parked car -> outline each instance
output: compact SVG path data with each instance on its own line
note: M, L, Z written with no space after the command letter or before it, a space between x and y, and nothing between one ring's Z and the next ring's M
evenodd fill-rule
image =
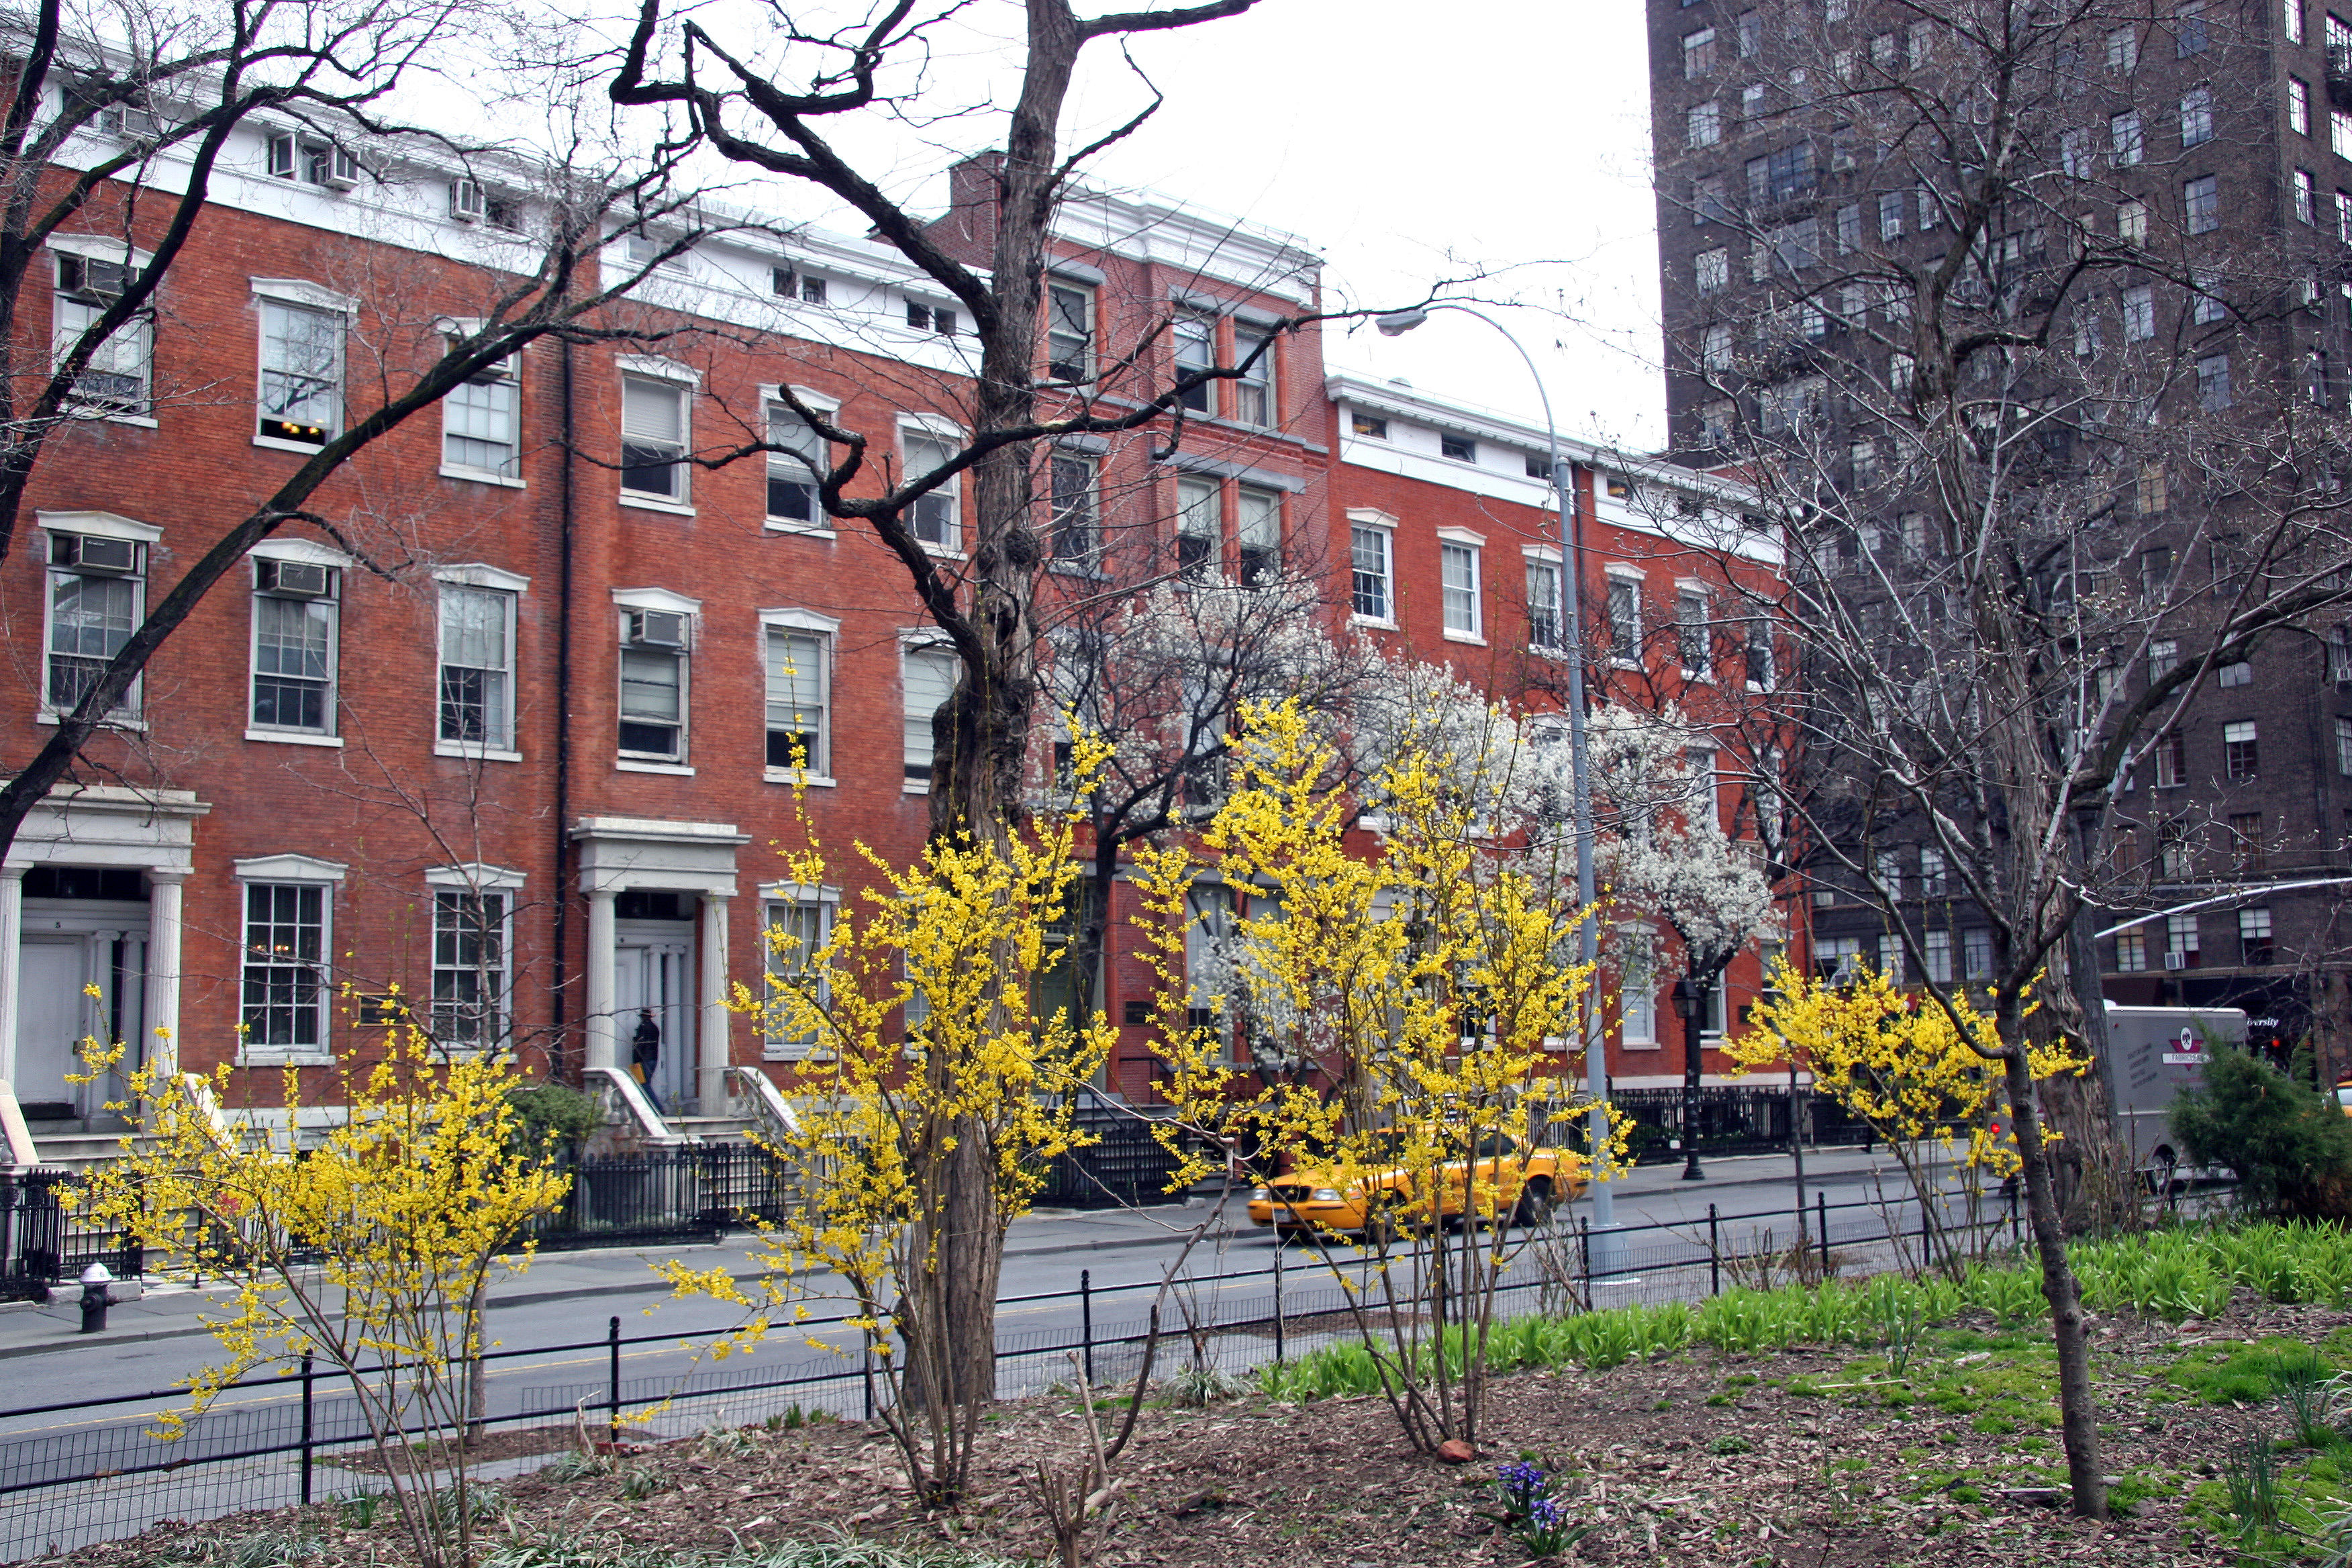
M1555 1205L1580 1197L1588 1186L1585 1159L1573 1152L1552 1150L1496 1128L1478 1131L1474 1159L1466 1131L1451 1135L1452 1147L1461 1152L1432 1171L1399 1165L1349 1176L1328 1169L1297 1169L1252 1190L1248 1209L1252 1221L1283 1234L1309 1230L1363 1235L1418 1228L1463 1218L1474 1203L1481 1218L1507 1215L1510 1223L1537 1226L1548 1220Z

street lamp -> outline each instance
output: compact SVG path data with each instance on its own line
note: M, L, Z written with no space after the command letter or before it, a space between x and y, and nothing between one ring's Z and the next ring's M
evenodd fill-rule
M1426 323L1433 310L1451 310L1474 317L1496 331L1518 353L1535 383L1546 424L1550 477L1558 505L1562 556L1559 584L1560 633L1569 671L1568 710L1578 896L1582 913L1579 922L1579 958L1590 973L1597 973L1598 949L1591 791L1588 751L1579 588L1581 581L1580 529L1570 465L1564 459L1543 379L1529 353L1507 327L1481 311L1459 304L1439 304L1381 315L1374 322L1382 336L1395 337ZM1584 1005L1587 1087L1591 1104L1589 1117L1594 1256L1610 1274L1617 1268L1619 1239L1614 1228L1613 1198L1602 1159L1612 1135L1607 1110L1608 1079L1600 1010L1588 1000Z
M1683 1181L1704 1180L1697 1150L1698 1103L1702 1060L1701 1035L1705 1007L1705 991L1695 979L1687 975L1676 979L1672 989L1672 1006L1684 1024L1685 1062L1682 1124L1682 1139L1686 1159Z

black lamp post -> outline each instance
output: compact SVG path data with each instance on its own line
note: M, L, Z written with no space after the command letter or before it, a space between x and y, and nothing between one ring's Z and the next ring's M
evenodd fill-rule
M1685 1163L1683 1181L1704 1180L1696 1146L1702 1058L1701 1037L1705 1008L1705 991L1695 979L1686 975L1675 980L1671 994L1673 1009L1683 1021L1685 1051L1682 1128Z

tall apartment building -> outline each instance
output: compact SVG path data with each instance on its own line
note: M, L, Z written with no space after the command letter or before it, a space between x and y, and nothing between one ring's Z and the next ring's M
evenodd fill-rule
M2133 595L2194 627L2202 603L2271 590L2221 565L2249 531L2294 510L2258 469L2309 466L2305 515L2334 516L2352 331L2352 22L2315 0L2184 0L2045 11L1953 1L1899 6L1865 0L1648 0L1670 441L1685 459L1803 467L1851 520L1839 534L1811 540L1808 569L1854 600L1900 595L1906 568L1945 547L1885 473L1906 461L1900 422L1876 416L1914 398L1981 396L1988 418L2038 417L2033 476L2078 516L2050 603L2099 602L2120 647L2133 647ZM2104 994L2114 1002L2243 1005L2271 1045L2311 1039L2348 1066L2343 887L2276 888L2344 876L2352 838L2352 648L2338 609L2267 636L2248 656L2211 669L2115 795L2105 853L2137 879L2096 923L2199 904L2101 940ZM1914 952L1941 979L1989 973L1990 933L1939 855L1894 821L1865 856L1913 928ZM1815 962L1906 962L1882 910L1846 878L1824 874L1811 897ZM1916 329L2018 329L2018 342L1966 385L1914 389ZM2019 166L1995 210L1966 210L1988 157L1970 139L2004 112ZM2130 698L2189 647L2158 627L2140 656L2095 675ZM1982 216L1969 246L1955 246L1955 224Z
M782 389L869 437L873 468L922 472L963 433L971 342L957 308L882 245L800 226L729 220L671 257L666 230L611 236L611 264L662 259L636 292L639 342L535 343L366 452L315 499L332 528L287 524L159 652L79 778L37 811L0 867L0 1073L45 1135L82 1133L121 1083L73 1084L76 1043L91 1035L205 1072L227 1065L234 1107L274 1106L284 1068L314 1072L366 1049L402 1008L449 1047L510 1048L530 1072L616 1067L642 1008L665 1042L653 1089L671 1111L719 1109L730 1067L789 1067L805 1043L760 1035L727 1005L774 962L768 930L817 939L856 886L794 886L774 848L806 819L829 845L911 860L927 828L931 717L954 674L893 556L819 510ZM224 523L378 397L373 374L478 308L498 279L502 230L529 226L533 189L401 149L370 149L364 177L302 125L256 118L223 157L209 208L145 321L80 390L81 419L58 436L34 483L30 525L0 580L15 701L0 705L0 748L23 757ZM1083 599L1111 574L1322 573L1360 626L1495 679L1528 646L1527 571L1559 559L1530 462L1541 437L1423 397L1395 418L1457 482L1360 458L1377 390L1326 382L1318 331L1281 334L1247 375L1199 389L1173 450L1162 431L1065 440L1039 456L1058 582ZM1048 277L1047 379L1118 398L1201 365L1237 365L1316 298L1317 259L1292 237L1126 196L1075 196ZM26 313L31 335L76 326L150 220L116 184L47 249L55 289ZM1095 1001L1123 1026L1104 1091L1149 1100L1156 1078L1144 1008L1153 982L1126 933L1107 952ZM951 483L918 505L914 530L950 571L965 552L961 494ZM1591 521L1621 563L1661 553L1632 514L1609 524L1605 479ZM958 171L939 233L959 241L987 185L981 164ZM692 460L767 437L789 450L709 468ZM1455 571L1462 535L1480 535L1491 567ZM1584 489L1624 460L1580 447ZM1475 462L1438 448L1438 429L1486 444Z

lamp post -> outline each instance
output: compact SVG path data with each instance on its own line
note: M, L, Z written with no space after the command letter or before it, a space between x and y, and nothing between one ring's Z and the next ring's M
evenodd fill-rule
M1589 972L1597 973L1598 947L1592 806L1586 720L1579 587L1581 582L1580 530L1570 468L1563 457L1545 384L1531 357L1507 328L1481 311L1458 304L1441 304L1380 316L1375 323L1381 335L1394 337L1425 324L1432 310L1447 310L1472 316L1496 331L1518 353L1534 381L1545 418L1551 481L1557 500L1562 558L1559 583L1560 632L1569 676L1568 707L1578 900L1582 912L1579 923L1579 959ZM1596 1274L1613 1278L1622 1240L1614 1226L1612 1194L1602 1157L1612 1133L1607 1110L1608 1079L1600 1009L1588 998L1583 1009L1587 1085L1591 1105L1588 1122L1592 1206L1590 1227Z
M1677 978L1672 989L1672 1006L1684 1024L1685 1063L1682 1115L1682 1141L1686 1158L1682 1181L1704 1180L1697 1150L1698 1101L1702 1062L1701 1038L1705 1008L1705 992L1695 978L1687 975Z

